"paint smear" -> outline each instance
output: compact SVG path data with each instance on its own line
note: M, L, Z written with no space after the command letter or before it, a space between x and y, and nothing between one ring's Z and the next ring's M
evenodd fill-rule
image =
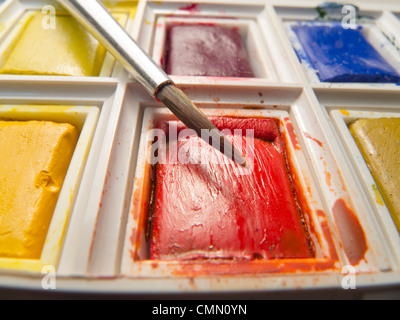
M306 132L304 132L304 135L307 136L305 137L314 141L321 147L323 147L323 146L322 142L317 139L313 137L309 134Z
M341 240L344 250L349 261L352 265L358 265L363 258L367 250L367 246L366 239L363 229L357 217L352 210L349 209L343 199L338 199L335 203L332 209L335 221Z
M185 7L180 7L179 10L186 11L191 12L189 13L200 12L199 7L198 9L198 4L191 4Z

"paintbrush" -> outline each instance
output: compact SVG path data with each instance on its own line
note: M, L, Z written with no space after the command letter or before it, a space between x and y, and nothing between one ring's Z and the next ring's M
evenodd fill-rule
M208 130L207 139L203 139L212 146L242 166L246 166L245 160L242 154L231 143L194 104L181 90L176 87L170 78L138 45L134 40L112 16L101 3L96 0L58 0L58 2L70 12L73 17L79 22L112 54L133 77L157 100L165 104L188 128L193 129L202 138L202 130Z

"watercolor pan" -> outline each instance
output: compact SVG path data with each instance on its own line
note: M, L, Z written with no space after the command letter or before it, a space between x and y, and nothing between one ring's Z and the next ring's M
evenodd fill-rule
M292 67L286 63L287 55L284 51L281 44L272 30L273 27L267 11L263 5L243 6L232 6L225 3L203 3L191 5L170 1L163 6L159 6L153 2L148 3L143 12L143 19L148 22L140 26L138 34L138 40L144 48L160 66L164 66L166 61L166 47L168 30L175 25L189 25L198 24L213 25L237 30L241 36L245 47L249 55L251 65L255 78L246 78L246 82L273 82L279 79L286 81L296 81L295 71L284 72ZM233 77L212 77L178 76L171 76L176 83L190 83L194 82L211 83L216 83L220 81L240 81L240 78ZM273 42L263 41L265 32ZM277 70L276 65L281 66Z
M292 29L296 34L309 60L313 66L322 82L341 82L392 83L398 83L400 79L399 73L381 56L365 38L362 31L363 26L359 26L355 29L344 29L340 23L333 23L330 25L306 25L292 26Z
M43 265L56 268L57 293L124 295L131 297L141 297L157 294L167 297L202 295L216 297L237 296L275 298L277 294L299 297L345 297L358 298L364 294L400 287L400 236L387 209L376 202L376 194L360 164L343 136L348 135L345 112L381 113L399 113L400 87L391 84L323 83L309 66L299 63L288 27L294 22L323 23L315 1L296 4L289 0L251 0L245 3L238 0L204 0L189 2L178 0L148 0L132 1L101 1L113 12L125 13L127 18L126 29L145 51L159 64L163 64L167 29L174 25L200 23L216 24L237 29L250 56L255 78L172 76L173 81L209 116L237 116L241 118L276 118L288 145L288 155L296 183L308 207L305 217L315 249L315 258L209 262L149 259L149 246L144 233L148 210L151 167L145 161L151 137L146 136L158 121L175 119L171 113L157 102L107 54L100 77L79 77L0 74L0 104L12 106L28 106L32 112L38 106L88 106L96 112L97 122L92 128L92 141L86 150L84 167L80 167L68 218L59 222L66 223L63 241L52 261L46 260L24 269L12 265L0 269L0 295L9 288L31 290L39 296L43 292ZM378 5L370 1L356 0L360 23L365 26L366 37L398 71L399 19L400 6L396 1L384 0ZM21 28L27 13L43 10L44 0L6 0L0 3L0 53L5 54ZM345 290L347 276L356 279L357 290ZM342 16L341 10L333 10L337 21Z
M74 200L77 194L82 174L98 118L98 109L94 107L39 106L2 105L0 108L0 118L13 121L27 121L31 120L44 121L51 121L71 124L79 130L79 139L71 160L67 174L56 205L40 259L0 258L0 269L18 270L32 272L42 271L43 266L48 265L56 266L60 257L62 245L65 235L70 212L74 204Z
M251 66L250 61L258 66L262 56L255 46L254 23L249 23L249 27L245 25L240 28L240 24L234 21L202 20L187 21L189 19L178 19L166 18L165 20L160 18L158 23L166 22L166 30L155 39L155 43L161 43L162 47L160 48L161 58L154 57L156 61L159 60L165 71L171 75L192 76L221 77L230 77L253 78L256 70L259 78L267 78L267 72ZM224 43L227 49L232 48L233 50L220 55L224 48L217 48L215 52L211 50L216 46L207 45L206 41L220 43ZM182 46L188 50L192 56L180 56L179 53L182 49L178 46ZM193 42L190 37L193 32L198 32L197 41ZM184 68L185 64L189 67L190 73L185 74ZM197 56L198 66L190 60ZM212 66L213 60L217 61L217 66ZM170 38L174 35L179 39ZM180 67L179 60L184 64ZM199 55L199 49L204 51ZM246 39L246 46L242 39ZM217 35L221 38L214 39ZM187 59L186 63L181 59ZM188 33L186 28L190 28ZM225 64L227 68L222 68ZM231 60L226 61L227 57ZM185 42L185 36L188 42ZM176 50L175 45L179 47ZM175 61L179 63L174 64Z
M375 179L378 188L385 203L392 215L392 217L398 229L400 226L399 222L400 206L400 195L397 187L400 183L398 172L400 168L399 158L400 144L400 119L398 116L391 118L386 117L373 119L365 118L361 118L349 124L349 128L352 135Z

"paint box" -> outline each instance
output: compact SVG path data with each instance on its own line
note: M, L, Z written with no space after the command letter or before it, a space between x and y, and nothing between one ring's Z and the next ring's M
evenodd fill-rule
M40 272L44 266L49 265L56 266L59 260L69 218L70 212L72 211L89 150L96 125L98 117L98 109L94 107L37 106L4 105L0 107L0 118L9 121L28 121L32 120L41 121L49 121L72 124L79 131L79 138L69 165L68 170L57 201L41 254L40 259L0 258L0 269L18 270L32 272Z
M172 76L173 81L209 116L276 119L286 143L291 176L307 209L304 216L315 251L315 257L304 259L256 259L245 261L190 261L150 259L149 243L145 236L153 170L146 160L152 140L148 135L159 121L176 119L172 114L156 101L109 56L105 60L99 77L74 77L43 75L0 75L0 103L4 105L24 105L33 112L39 105L87 107L96 111L97 122L92 126L92 142L86 145L84 163L72 187L76 193L68 215L56 220L65 225L62 244L56 251L46 251L49 256L57 256L56 260L44 260L22 270L14 265L0 271L0 291L4 288L34 289L37 293L43 292L42 275L44 263L55 268L58 292L121 294L133 296L151 294L190 296L196 294L224 297L243 293L250 297L276 297L277 290L284 296L305 297L305 293L321 297L339 297L350 284L369 292L400 285L400 245L399 234L386 207L377 203L371 177L350 143L346 118L373 113L398 114L400 97L398 86L391 84L323 83L309 66L299 62L288 27L293 23L323 24L317 1L295 4L291 1L273 0L248 2L217 0L191 2L143 0L139 1L135 18L131 10L138 3L122 0L102 2L112 11L127 14L126 29L144 50L161 66L165 60L165 46L168 29L175 25L212 24L237 30L250 57L255 78L225 77ZM355 2L360 25L365 26L365 36L396 69L400 6L393 1L385 0L378 5L362 0ZM4 53L23 27L23 17L33 11L40 11L46 2L31 0L6 0L0 6L0 47ZM344 18L340 11L330 8L325 15L331 20ZM83 129L91 115L77 113ZM345 290L346 297L359 297L360 290ZM52 108L49 112L58 114L60 108Z

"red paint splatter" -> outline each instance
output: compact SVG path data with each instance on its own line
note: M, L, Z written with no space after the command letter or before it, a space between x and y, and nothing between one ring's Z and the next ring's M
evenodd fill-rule
M323 146L322 142L313 137L306 132L304 132L304 134L307 138L312 140L316 142L317 142L317 143L320 147L324 147Z
M179 10L193 12L200 12L200 10L198 8L198 4L192 3L194 4L191 4L185 7L180 7Z

